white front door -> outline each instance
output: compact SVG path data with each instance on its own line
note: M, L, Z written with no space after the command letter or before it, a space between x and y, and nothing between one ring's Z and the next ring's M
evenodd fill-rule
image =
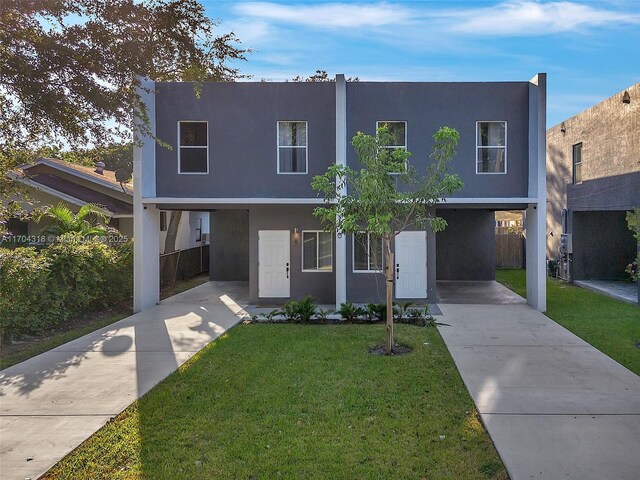
M258 284L258 296L261 298L290 298L290 231L286 230L261 230L258 233L259 252L258 250L259 273Z
M413 298L418 299L427 298L426 236L426 231L406 231L399 234L395 237L395 252L396 298Z

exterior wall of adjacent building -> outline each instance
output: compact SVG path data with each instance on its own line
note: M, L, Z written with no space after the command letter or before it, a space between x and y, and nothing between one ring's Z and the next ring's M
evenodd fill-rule
M210 220L208 212L183 211L180 221L175 246L176 250L185 250L202 246L206 243L202 235L209 234L210 230L209 225ZM161 230L159 237L159 247L161 253L166 253L164 250L167 233L167 230ZM171 211L166 211L166 223L168 228L171 215ZM201 225L200 240L198 240L198 234L197 229L199 225L198 220L202 221Z
M627 210L640 207L640 82L627 89L630 97L630 104L622 103L623 91L549 129L547 133L547 184L548 188L547 205L547 254L550 259L558 256L558 244L562 227L562 210L566 208L570 211L598 211ZM582 184L573 185L573 146L582 143Z

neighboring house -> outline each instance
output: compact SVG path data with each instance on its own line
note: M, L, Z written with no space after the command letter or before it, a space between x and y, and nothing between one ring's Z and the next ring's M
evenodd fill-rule
M377 267L383 262L380 242L373 237L327 234L311 211L323 201L311 187L313 176L321 174L333 163L360 168L350 141L359 130L374 135L377 126L386 122L396 134L397 145L414 153L409 160L416 168L426 168L433 141L432 136L443 124L458 130L461 136L452 168L464 182L464 188L438 206L436 212L449 222L447 230L436 235L429 231L404 232L396 238L395 297L400 301L437 302L437 280L493 280L495 276L495 210L527 210L527 299L532 306L545 311L545 166L546 74L540 74L530 81L471 83L346 82L342 74L332 83L275 83L267 82L205 83L198 98L191 83L147 83L142 93L149 109L152 133L173 147L168 150L147 137L134 151L135 310L145 309L158 301L157 273L147 261L157 255L160 209L202 210L211 212L211 279L248 281L250 302L261 304L277 304L311 294L318 303L367 302L384 300L384 280Z
M637 244L625 221L626 211L640 207L640 82L592 107L550 128L547 133L547 186L548 190L547 203L547 255L549 259L561 259L559 244L562 233L571 235L565 241L571 251L566 254L563 271L572 281L593 279L610 280L628 278L624 267L636 257Z
M17 172L13 172L11 176L24 187L32 203L23 203L26 209L63 203L75 213L85 203L95 203L103 207L112 218L109 225L117 229L126 238L133 238L133 184L117 182L114 172L106 170L100 166L93 168L50 158L39 158L32 164L23 165ZM198 247L206 242L209 231L209 214L200 212L183 212L176 240L176 250L186 250ZM46 217L40 223L10 219L8 224L9 230L13 235L32 238L38 240L47 223ZM171 212L162 212L163 223L159 227L159 251L163 253L167 227Z
M524 212L520 211L496 211L495 216L495 221L496 233L506 233L510 232L521 231L524 225Z

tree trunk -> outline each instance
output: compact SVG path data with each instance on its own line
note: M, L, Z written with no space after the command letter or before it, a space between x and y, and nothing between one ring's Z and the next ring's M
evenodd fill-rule
M171 214L169 224L167 228L167 234L165 240L164 250L163 254L171 253L176 251L176 241L180 222L182 214L182 211L172 211Z
M386 332L385 351L388 356L393 352L393 298L394 276L394 255L391 249L391 238L385 238L386 264L385 270L386 276Z

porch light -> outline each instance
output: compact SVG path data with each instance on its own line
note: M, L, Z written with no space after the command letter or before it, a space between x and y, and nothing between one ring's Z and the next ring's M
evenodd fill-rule
M299 229L300 228L296 227L294 229L294 242L296 242L297 243L299 239Z
M562 133L566 133L566 127L564 122L562 122L561 125L560 130Z

